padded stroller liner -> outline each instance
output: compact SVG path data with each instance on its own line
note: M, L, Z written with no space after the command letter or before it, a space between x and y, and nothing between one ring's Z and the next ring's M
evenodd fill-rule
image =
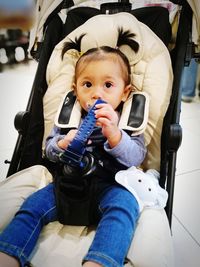
M53 222L44 227L36 246L31 257L31 262L34 267L39 267L44 266L53 267L57 266L62 267L81 267L81 260L86 253L93 239L95 233L95 229L91 227L64 226L58 222ZM139 219L134 238L128 253L126 267L167 267L174 267L173 262L173 253L171 235L166 215L164 209L144 209ZM52 176L44 166L36 165L35 166L25 169L11 176L2 182L0 184L0 203L3 203L0 208L0 231L4 230L3 229L12 218L23 202L30 194L43 187L52 181Z
M44 104L45 130L44 141L49 134L53 126L55 116L59 106L66 94L71 90L74 77L74 68L79 55L78 51L70 50L64 54L63 61L61 58L61 53L64 43L70 39L74 40L77 36L79 37L82 33L86 33L81 42L81 51L84 52L92 47L106 45L115 47L117 43L118 33L118 29L121 28L135 34L135 40L139 45L139 51L135 54L126 44L119 48L128 56L131 67L131 78L135 91L142 91L148 93L150 101L148 123L144 133L146 145L148 150L148 154L144 162L143 167L145 169L153 168L159 171L160 163L160 141L164 115L165 115L170 100L173 78L170 55L166 47L160 39L144 24L140 22L131 14L122 12L114 15L98 15L90 19L63 39L55 48L49 61L47 69L47 78L48 88L43 100Z

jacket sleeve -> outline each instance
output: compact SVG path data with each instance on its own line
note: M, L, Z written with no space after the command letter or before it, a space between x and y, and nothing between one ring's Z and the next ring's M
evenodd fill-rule
M135 166L139 166L143 161L146 154L146 148L144 144L144 140L143 135L134 136L130 137L126 132L122 130L122 137L120 143L115 147L111 149L109 146L108 142L105 142L104 147L105 151L114 157L121 163L128 167ZM59 161L59 157L60 153L64 152L64 150L58 147L57 142L62 139L63 139L65 135L60 134L60 128L59 128L55 126L54 127L51 132L51 133L46 140L46 144L45 153L46 156L50 161L57 162Z
M114 157L121 163L128 167L135 166L139 166L143 161L145 157L147 149L146 148L144 143L144 139L143 135L133 136L129 136L126 132L122 130L122 136L121 140L118 145L111 149L107 141L104 146L105 151Z
M54 126L50 134L47 138L46 141L45 150L45 154L46 156L50 161L57 162L59 161L59 157L60 153L64 152L64 150L60 148L59 148L57 144L59 140L63 139L65 135L60 134L60 128Z

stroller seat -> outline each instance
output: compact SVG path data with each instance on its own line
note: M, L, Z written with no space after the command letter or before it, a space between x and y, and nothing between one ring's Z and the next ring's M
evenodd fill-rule
M83 38L81 44L81 51L84 52L93 47L105 45L115 47L119 29L122 28L135 34L135 40L140 45L137 55L126 45L120 48L127 56L130 62L131 68L131 79L136 91L143 91L149 95L150 102L149 107L149 115L146 127L143 130L148 151L147 156L142 167L145 171L149 169L155 169L159 172L160 162L160 148L163 120L170 100L173 78L170 56L166 47L158 37L145 25L137 20L133 15L125 12L111 15L99 15L90 19L71 33L56 46L49 61L47 69L47 80L48 88L43 100L45 125L44 140L45 140L53 126L57 110L62 102L64 97L71 89L74 76L74 69L78 56L75 51L70 50L64 54L63 61L60 57L64 42L70 39L72 40L84 33L86 34ZM125 266L129 267L133 266L138 267L173 267L173 254L172 241L169 224L166 214L164 209L157 209L145 208L141 213L133 240L127 256ZM32 254L31 262L35 267L45 266L52 267L57 266L64 267L80 267L82 258L86 252L94 236L95 228L82 226L65 226L56 221L48 225L43 229L35 249ZM11 176L1 183L0 188L0 201L5 204L0 207L0 228L3 229L15 213L21 204L28 195L52 181L52 177L49 171L43 165L36 165L19 172Z
M66 53L62 61L61 57L61 53L64 43L69 40L81 35L83 33L88 33L83 38L81 44L81 50L84 52L93 47L105 45L112 46L116 46L118 34L118 29L123 28L125 31L128 30L136 35L134 39L139 43L139 49L136 55L128 46L122 46L120 49L126 54L129 59L131 70L131 79L136 91L142 91L147 93L150 99L149 114L147 127L144 133L148 152L143 168L146 170L152 168L159 171L160 163L160 139L162 128L163 119L169 104L173 80L173 75L169 53L166 47L158 37L144 24L140 22L131 14L122 12L117 14L109 15L100 15L93 17L79 27L60 42L55 48L49 61L47 69L47 76L48 89L43 99L44 107L45 127L44 140L48 135L53 126L54 121L54 117L57 111L59 105L66 94L71 90L74 72L74 67L78 56L75 51Z

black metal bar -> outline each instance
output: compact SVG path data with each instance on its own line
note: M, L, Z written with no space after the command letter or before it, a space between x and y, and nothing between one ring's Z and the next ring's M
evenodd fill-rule
M170 227L171 227L172 221L173 202L174 196L175 178L176 169L176 165L177 153L175 152L171 152L169 156L169 160L168 165L169 163L168 175L170 178L167 183L167 189L166 187L168 194L169 192L168 199L168 200L166 208L166 212L169 222Z
M18 136L14 150L11 160L9 164L10 164L6 177L8 177L13 174L18 170L20 156L21 154L21 149L23 140L22 135L18 135Z
M189 40L189 33L191 32L192 18L192 11L188 3L185 2L182 8L179 22L179 26L177 34L177 38L175 52L176 57L173 62L174 77L173 88L173 92L171 101L169 101L173 103L172 117L171 124L179 124L180 119L181 107L181 78L183 69L185 64L185 60L187 47ZM178 148L176 149L171 149L169 143L167 176L166 187L169 194L169 199L167 204L166 211L169 220L170 226L171 224L173 204L174 189L175 181L176 164L177 152ZM180 141L181 144L181 138Z

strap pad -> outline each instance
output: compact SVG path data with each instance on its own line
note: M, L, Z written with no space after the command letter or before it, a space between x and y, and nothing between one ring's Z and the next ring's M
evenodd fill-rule
M119 124L120 129L131 131L133 135L137 135L143 133L147 125L149 109L149 97L147 93L143 92L132 92L128 99L123 105L122 112ZM73 91L68 91L68 92L61 104L56 115L55 121L55 125L61 128L78 128L81 118L81 107L75 96Z

